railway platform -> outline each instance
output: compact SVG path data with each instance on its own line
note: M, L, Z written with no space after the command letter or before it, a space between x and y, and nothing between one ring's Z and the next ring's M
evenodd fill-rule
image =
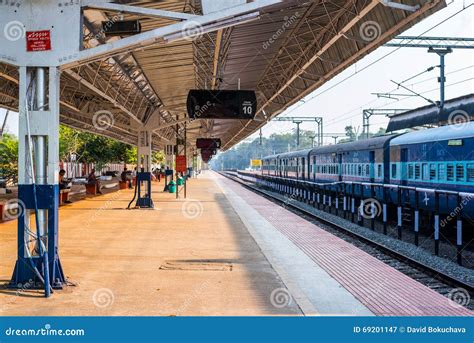
M412 279L365 252L276 204L211 171L207 171L187 184L187 199L176 199L174 194L162 193L163 183L153 183L152 197L155 209L125 209L133 196L133 190L124 190L85 199L61 207L59 222L60 256L69 285L45 301L42 291L31 290L26 284L22 289L8 289L17 249L16 221L0 224L0 315L80 316L84 315L105 316L177 316L200 315L249 316L268 315L317 316L321 315L368 316L472 316L472 312Z

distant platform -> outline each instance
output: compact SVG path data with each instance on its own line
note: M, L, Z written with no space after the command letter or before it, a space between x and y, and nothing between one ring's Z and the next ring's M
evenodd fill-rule
M154 210L125 210L133 195L133 190L123 190L85 199L60 208L60 255L65 272L72 285L44 300L42 292L28 289L19 290L0 289L0 315L67 315L128 316L132 315L169 316L353 315L473 315L469 310L453 306L448 299L413 280L357 248L290 212L214 172L209 171L188 182L187 199L176 199L174 194L162 193L163 183L153 183ZM0 224L0 279L5 286L10 279L16 257L16 221Z

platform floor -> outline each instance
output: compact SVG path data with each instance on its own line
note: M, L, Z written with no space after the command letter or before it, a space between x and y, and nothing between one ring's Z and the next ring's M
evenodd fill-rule
M124 210L133 195L132 191L126 190L86 199L60 208L60 256L64 270L69 280L77 285L55 293L50 299L44 299L41 292L25 290L19 293L4 288L0 289L0 315L149 315L153 316L200 315L300 315L301 311L295 302L283 307L272 306L271 292L285 287L279 277L265 257L220 189L210 177L210 172L188 182L188 200L176 200L174 194L162 193L163 184L154 183L153 197L155 204L155 210ZM16 222L0 224L0 281L4 284L10 279L16 257Z
M321 268L336 282L352 295L373 314L380 316L473 316L473 312L451 301L447 298L432 290L349 243L333 235L304 219L230 180L222 178L220 182L226 193L237 195L254 212L253 217L261 216L274 230L279 232L294 244L295 248L301 251ZM321 289L322 282L313 283L314 292L321 297L327 290L332 302L340 302L340 296L331 289ZM321 311L326 310L326 305L322 303ZM312 303L317 303L319 298L315 298Z
M67 278L76 285L57 292L49 299L43 299L41 291L0 289L0 315L149 315L168 316L203 315L473 315L467 309L456 307L446 298L411 279L351 245L279 206L212 172L207 172L188 182L188 199L175 199L175 195L161 192L163 184L154 183L153 193L155 210L125 210L133 194L128 190L92 197L60 208L60 256ZM10 279L16 256L16 222L0 223L0 281L5 286Z

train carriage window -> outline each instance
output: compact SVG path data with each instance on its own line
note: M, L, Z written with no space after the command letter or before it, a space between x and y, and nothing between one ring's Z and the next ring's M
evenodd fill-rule
M456 167L456 181L464 181L465 176L464 175L464 165L462 164L457 164Z
M358 171L357 175L360 176L362 176L362 167L359 163L358 167Z
M436 180L436 164L431 163L430 166L430 180Z
M392 163L391 176L393 178L397 178L397 165L394 163Z
M438 165L438 180L440 181L444 181L445 179L446 170L445 168L445 164L442 163Z
M467 164L467 181L470 182L474 182L474 164L470 163L472 164Z
M366 164L365 167L365 173L368 178L370 175L370 169L369 164Z
M448 164L447 167L447 181L454 181L454 165L452 164Z
M383 173L382 164L378 164L378 169L377 167L378 171L378 177L381 178L383 177Z
M413 164L409 164L408 167L408 179L413 179L414 177L414 168Z
M420 170L420 164L416 163L418 164L415 164L415 179L420 179L421 175Z
M429 178L429 174L428 165L427 163L423 163L422 166L422 176L423 180L428 180Z

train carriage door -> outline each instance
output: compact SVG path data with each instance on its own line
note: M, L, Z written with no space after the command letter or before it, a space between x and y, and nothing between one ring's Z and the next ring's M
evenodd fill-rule
M408 153L408 149L406 148L402 148L400 151L400 180L402 185L407 185L407 171Z
M303 156L301 159L301 177L304 181L305 179L305 159Z
M338 181L341 182L342 180L342 168L343 170L342 161L342 153L339 153L337 156L338 175Z
M374 183L375 173L375 151L370 151L369 154L369 172L370 182L373 183Z

